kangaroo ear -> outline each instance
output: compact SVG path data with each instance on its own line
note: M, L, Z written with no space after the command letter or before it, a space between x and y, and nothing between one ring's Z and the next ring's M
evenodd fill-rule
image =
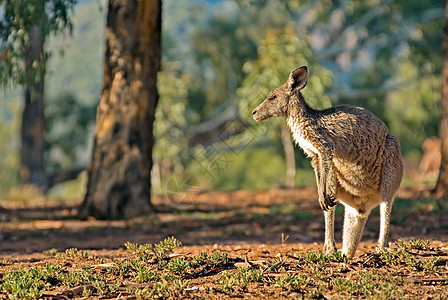
M302 66L293 70L289 76L288 81L288 85L290 89L290 90L294 91L295 90L300 90L304 88L306 86L308 78L308 70L306 66Z

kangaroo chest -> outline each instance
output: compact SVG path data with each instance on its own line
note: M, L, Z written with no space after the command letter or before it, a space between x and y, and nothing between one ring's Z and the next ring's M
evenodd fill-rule
M302 148L305 153L309 156L315 156L319 153L315 146L302 134L300 133L293 132L293 138L297 145L301 148Z
M291 118L291 119L287 120L287 123L291 130L292 135L293 139L298 146L303 149L303 150L308 156L313 157L319 154L319 152L317 149L310 141L307 137L305 126L302 122L299 121Z

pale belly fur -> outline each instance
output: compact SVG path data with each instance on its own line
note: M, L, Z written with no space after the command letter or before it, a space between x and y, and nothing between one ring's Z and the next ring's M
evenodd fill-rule
M294 140L300 148L302 148L305 153L308 157L312 157L318 155L319 153L318 151L311 142L308 141L304 136L299 133L294 132L293 134L293 138Z

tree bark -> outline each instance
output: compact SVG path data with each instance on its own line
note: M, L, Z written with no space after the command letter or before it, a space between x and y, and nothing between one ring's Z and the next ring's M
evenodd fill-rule
M448 195L448 0L445 6L445 21L443 29L443 59L444 59L442 75L441 98L441 111L439 127L439 133L441 140L441 162L439 175L437 183L433 191L433 195L440 197Z
M24 95L25 101L22 115L20 160L21 158L20 175L23 184L33 184L45 191L48 187L48 180L44 168L44 159L45 141L44 137L45 127L44 104L44 83L46 62L44 48L44 37L39 26L34 26L30 33L30 45L24 49L25 70Z
M154 212L150 200L150 172L152 167L153 129L154 114L158 99L156 84L158 71L160 67L161 7L161 0L138 1L134 0L110 0L108 4L107 24L105 33L106 45L102 94L97 110L97 122L95 131L93 155L88 168L88 176L87 191L79 212L81 218L92 216L99 219L131 218L135 216Z

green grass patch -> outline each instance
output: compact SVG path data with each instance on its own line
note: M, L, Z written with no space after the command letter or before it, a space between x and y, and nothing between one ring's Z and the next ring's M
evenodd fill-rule
M339 252L326 254L321 251L298 251L292 248L287 253L281 252L271 257L261 254L252 261L248 258L247 254L240 251L204 251L194 254L173 251L182 244L177 239L170 237L156 244L142 244L126 243L127 251L116 256L98 257L92 252L72 248L51 257L53 262L43 265L39 262L20 264L15 268L12 262L2 265L9 270L1 272L0 291L0 299L37 299L47 297L48 293L58 291L69 297L89 299L127 297L141 299L207 298L218 293L224 299L233 297L270 298L280 295L306 299L327 297L333 299L385 299L422 298L438 293L445 298L448 272L446 256L435 254L443 253L424 240L397 241L396 246L356 258L350 261Z
M403 283L402 277L379 274L373 272L357 273L355 277L349 279L341 277L337 277L331 280L330 284L331 288L341 296L360 296L377 299L399 299L403 298L403 292L396 289Z

